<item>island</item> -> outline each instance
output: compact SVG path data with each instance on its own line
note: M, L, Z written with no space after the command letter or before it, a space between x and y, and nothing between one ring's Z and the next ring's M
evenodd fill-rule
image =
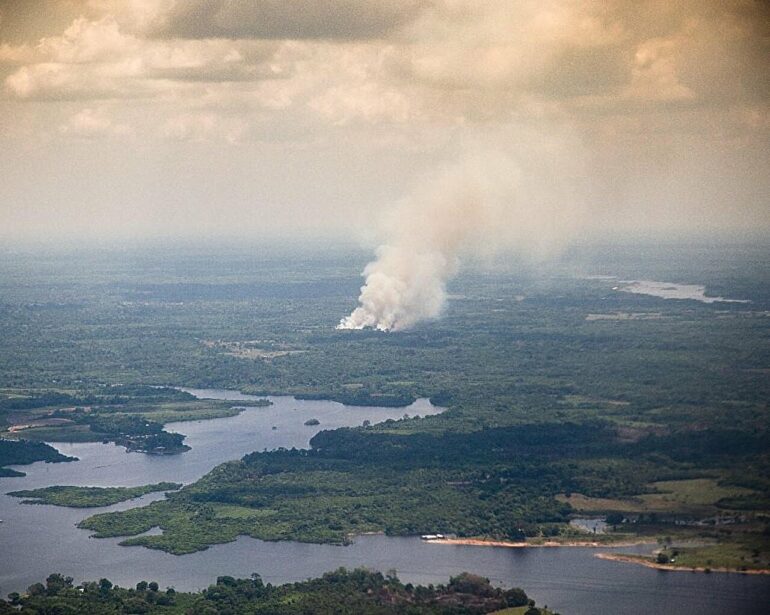
M22 504L44 504L68 507L81 508L102 507L137 498L150 493L177 490L183 486L179 483L165 482L134 487L113 487L53 486L30 490L23 490L8 492L9 497L25 498Z
M3 466L12 465L25 465L40 461L52 463L76 461L76 458L64 455L51 446L45 443L25 440L12 440L0 438L0 477L20 477L26 474Z

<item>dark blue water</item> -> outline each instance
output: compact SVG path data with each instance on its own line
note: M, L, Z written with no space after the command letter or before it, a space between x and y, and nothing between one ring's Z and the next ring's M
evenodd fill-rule
M180 456L160 457L125 453L121 447L92 443L54 445L64 453L77 456L81 461L65 464L36 464L20 467L28 477L0 479L0 578L0 592L18 591L56 571L73 576L77 581L106 577L125 587L143 579L184 590L205 587L219 575L247 576L256 571L273 583L301 580L340 566L365 566L385 571L395 569L403 580L424 583L445 583L449 576L467 570L481 574L500 584L521 586L540 603L571 615L604 613L621 615L638 613L715 615L724 613L765 614L770 603L770 577L659 571L593 557L597 550L586 548L549 548L517 549L431 544L412 538L361 536L352 545L344 547L283 542L269 543L246 537L190 555L175 556L138 547L118 547L119 539L94 539L74 524L95 512L125 509L163 497L160 493L106 508L83 510L20 504L20 500L3 495L8 491L58 484L96 485L100 486L137 485L164 480L191 483L217 464L252 451L306 445L317 430L397 418L405 413L423 415L438 411L424 399L407 409L346 407L329 401L297 401L290 397L275 397L273 407L248 409L237 417L173 424L166 428L187 434L192 450ZM225 391L191 391L202 397L248 401L250 397ZM313 427L303 425L308 418L318 418L321 424ZM624 552L643 552L651 547L619 549Z

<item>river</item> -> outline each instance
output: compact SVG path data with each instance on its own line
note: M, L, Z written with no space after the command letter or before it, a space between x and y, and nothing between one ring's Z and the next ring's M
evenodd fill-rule
M450 576L465 570L481 574L502 585L523 587L540 605L545 604L567 615L650 613L716 615L728 612L757 615L766 613L770 598L770 577L712 573L665 572L594 558L595 548L544 548L518 549L430 544L413 537L360 536L348 547L287 542L265 542L246 537L193 554L176 556L139 547L119 547L119 539L94 539L74 524L96 512L126 509L164 497L157 494L99 509L74 509L41 505L22 505L20 500L4 495L9 491L53 485L132 486L161 481L193 482L221 462L236 459L249 452L280 447L306 447L310 438L319 430L401 417L405 413L422 416L440 411L424 399L407 408L347 407L334 402L297 400L291 397L271 397L272 406L247 409L236 417L167 424L166 429L186 434L191 451L175 456L154 456L132 453L111 444L91 443L54 444L62 453L80 458L76 463L15 465L28 476L0 480L0 592L21 591L55 571L74 577L77 582L105 577L125 587L143 579L181 590L204 588L219 575L247 576L256 571L272 583L306 579L338 567L366 566L384 571L395 569L404 582L445 583ZM230 391L185 389L199 397L247 402L255 398ZM645 552L649 547L619 549L624 552ZM310 418L319 419L320 426L303 425Z

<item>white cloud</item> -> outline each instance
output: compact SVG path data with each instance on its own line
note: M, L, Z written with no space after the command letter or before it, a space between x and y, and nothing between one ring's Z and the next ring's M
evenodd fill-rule
M183 40L163 41L147 40L123 31L112 15L93 21L79 17L62 35L44 38L32 49L26 46L0 48L0 60L7 58L27 62L5 79L6 90L13 96L30 99L82 99L133 98L171 95L189 90L192 83L244 81L258 81L264 78L276 78L285 69L272 65L271 60L278 44L251 41L238 43L225 40Z

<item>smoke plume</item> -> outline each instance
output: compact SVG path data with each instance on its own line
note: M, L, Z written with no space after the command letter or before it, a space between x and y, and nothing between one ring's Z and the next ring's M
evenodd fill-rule
M487 255L500 248L522 248L531 254L544 255L561 242L572 219L554 196L531 198L518 166L501 155L486 155L455 165L432 179L395 207L384 226L388 240L376 250L376 258L364 268L365 283L361 290L358 307L339 322L338 329L354 329L371 328L383 331L397 331L407 329L423 320L439 317L446 302L446 283L458 272L461 256L466 253Z

